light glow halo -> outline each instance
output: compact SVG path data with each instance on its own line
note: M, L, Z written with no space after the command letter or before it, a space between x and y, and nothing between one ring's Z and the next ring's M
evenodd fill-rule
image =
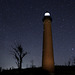
M46 16L50 16L50 13L47 12L43 15Z

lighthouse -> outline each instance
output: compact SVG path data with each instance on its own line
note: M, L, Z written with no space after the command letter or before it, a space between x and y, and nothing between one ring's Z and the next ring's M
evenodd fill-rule
M43 47L42 60L42 67L43 69L49 71L47 72L53 73L54 71L54 61L53 48L52 34L51 25L52 19L50 14L51 13L47 12L44 14L43 21Z

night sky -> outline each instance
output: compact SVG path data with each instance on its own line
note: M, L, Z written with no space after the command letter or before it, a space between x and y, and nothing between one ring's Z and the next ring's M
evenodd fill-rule
M16 68L17 67L15 61L15 60L11 54L10 53L11 50L13 50L10 45L15 46L14 43L21 43L22 46L25 52L26 51L30 53L24 57L23 64L23 68L30 67L31 65L31 60L33 60L35 65L38 67L42 65L42 55L43 37L43 24L42 19L44 15L45 12L48 11L50 12L53 20L52 23L52 32L53 42L54 56L54 60L56 65L66 65L64 64L68 62L68 60L72 60L73 59L71 58L75 56L75 0L0 0L0 67L4 68L8 68L12 67Z

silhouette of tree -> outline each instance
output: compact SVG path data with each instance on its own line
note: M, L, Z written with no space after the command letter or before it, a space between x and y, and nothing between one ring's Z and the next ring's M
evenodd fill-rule
M67 64L69 65L67 66L71 66L71 58L70 57Z
M2 72L2 67L0 67L0 72Z
M14 57L16 59L16 63L19 69L22 69L22 64L23 58L29 53L25 52L24 51L21 45L22 44L17 44L15 47L11 47L13 48L13 52L12 50L11 53Z
M73 63L72 61L73 64L71 65L75 65L75 57L73 57Z
M34 64L34 60L29 61L31 62L31 68L35 68L36 66Z

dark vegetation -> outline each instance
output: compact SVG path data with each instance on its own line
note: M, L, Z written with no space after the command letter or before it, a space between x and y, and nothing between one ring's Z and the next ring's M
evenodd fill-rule
M49 72L48 73L45 69L44 71L41 67L37 68L32 68L20 69L22 70L18 69L14 69L10 70L12 69L8 70L2 70L4 71L0 72L0 75L6 74L11 75L11 74L15 75L13 74L18 75L50 75ZM75 66L55 66L55 70L54 75L75 75Z
M55 74L58 75L75 75L75 66L55 66Z
M72 67L71 65L71 61L68 61L68 64L64 66L55 66L55 69L54 74L51 74L47 71L43 69L41 68L43 67L35 67L35 65L33 65L33 60L31 61L32 65L31 68L28 68L22 69L22 63L23 59L28 53L29 52L24 52L23 48L22 48L21 44L16 44L15 47L12 47L13 51L12 49L11 53L14 57L16 61L17 67L19 68L8 69L10 70L3 70L0 66L0 75L75 75L75 58L74 58Z

